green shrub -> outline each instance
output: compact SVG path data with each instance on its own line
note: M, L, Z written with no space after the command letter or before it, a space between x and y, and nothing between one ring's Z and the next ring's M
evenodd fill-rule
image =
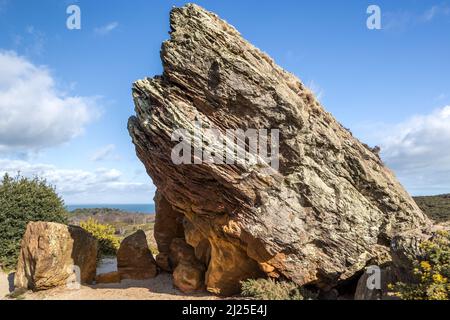
M318 296L292 282L282 281L276 281L272 279L250 279L241 282L241 293L243 296L250 297L260 300L312 300L317 298Z
M101 224L97 221L90 217L88 220L80 222L80 227L81 227L90 233L98 240L99 244L99 256L111 256L116 255L118 249L120 244L119 238L115 236L115 229L113 226L106 224Z
M414 262L414 268L413 272L416 278L416 282L412 284L398 283L389 286L395 296L405 300L450 300L450 234L447 232L440 232L430 240L422 243L421 248L424 253L423 258Z
M67 214L63 200L56 193L54 187L47 184L46 180L38 178L29 179L19 175L13 178L5 174L0 184L0 266L6 269L14 269L17 263L18 256L20 249L20 243L29 221L42 221L63 223L67 223Z

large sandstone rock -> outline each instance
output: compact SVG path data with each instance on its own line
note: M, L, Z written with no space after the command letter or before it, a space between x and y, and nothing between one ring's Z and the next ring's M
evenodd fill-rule
M294 76L278 67L272 59L242 38L238 31L215 15L195 5L172 9L170 20L171 27L170 40L163 43L161 53L164 69L162 76L137 81L133 87L136 115L129 120L128 128L137 153L161 194L174 210L181 213L209 243L209 262L205 280L208 290L226 295L239 291L239 280L264 274L272 276L281 275L301 285L312 284L327 290L359 272L378 255L380 246L388 248L395 234L430 223L389 169L384 166L377 153L357 140L324 109L309 90ZM224 137L226 129L279 129L279 170L274 170L266 163L241 163L222 165L204 161L199 164L175 164L172 160L172 151L181 141L172 141L172 135L179 127L195 134L199 122L203 128L217 128ZM221 155L221 146L214 144L218 137L204 130L190 141L194 148ZM193 159L198 160L201 155L193 154Z
M74 280L73 277L79 267L81 282L89 284L93 282L96 274L97 254L97 242L91 234L79 227L62 225L62 224L43 222L29 222L21 244L21 249L15 277L15 285L16 289L21 289L44 290L65 285Z
M137 232L127 237L121 242L120 247L117 253L117 266L121 279L129 279L142 280L156 277L157 273L157 268L155 260L148 246L146 235L143 230L138 230Z

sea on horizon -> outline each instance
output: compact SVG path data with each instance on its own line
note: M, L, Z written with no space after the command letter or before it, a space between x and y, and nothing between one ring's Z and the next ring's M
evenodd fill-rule
M155 214L155 204L78 204L76 205L66 205L66 207L69 212L78 209L88 209L101 208L116 209L128 212L147 214Z

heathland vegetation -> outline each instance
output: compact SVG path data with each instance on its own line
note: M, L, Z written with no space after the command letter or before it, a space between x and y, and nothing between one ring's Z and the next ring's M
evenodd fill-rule
M420 208L432 219L437 222L443 222L450 221L450 194L443 194L445 195L413 197Z

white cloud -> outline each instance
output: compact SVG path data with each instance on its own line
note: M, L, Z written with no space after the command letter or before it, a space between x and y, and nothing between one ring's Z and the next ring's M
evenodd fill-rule
M445 17L450 15L450 6L446 4L442 4L440 5L435 5L424 11L420 13L409 11L386 12L383 16L383 29L390 31L405 31L408 27L423 23L428 23L434 20L439 17Z
M139 203L144 201L141 199L149 199L145 202L151 203L152 189L150 181L146 183L131 181L127 181L123 176L122 172L116 169L99 168L92 171L76 169L61 169L53 165L45 164L33 164L29 162L21 160L0 159L0 177L7 173L14 177L18 172L25 177L33 177L37 176L45 179L52 185L56 187L57 192L61 194L67 203L112 203L127 202L132 204L134 195L140 197Z
M96 98L91 97L69 96L65 93L58 90L54 79L47 68L34 65L24 57L20 57L16 53L8 51L0 51L0 152L9 152L13 151L22 152L38 151L45 148L61 144L68 141L82 133L84 128L88 122L98 115L98 109L96 105Z
M40 30L39 30L32 25L28 25L25 29L23 33L19 34L13 34L12 36L14 49L25 53L26 56L42 56L45 51L45 45L47 41L46 34Z
M119 23L115 21L94 29L94 33L97 35L102 36L109 34L111 32L119 26Z
M116 148L117 147L113 144L109 144L97 150L91 157L91 161L97 162L101 161L110 160L118 160L119 158L114 152Z
M442 5L437 5L433 6L425 12L422 16L423 20L426 21L430 21L437 17L441 15L444 16L450 15L450 6L444 4Z
M382 157L386 164L394 170L399 178L413 194L425 194L450 193L450 106L446 106L435 111L427 115L421 115L415 116L402 123L392 126L384 126L382 130L379 134L381 143L382 153Z

